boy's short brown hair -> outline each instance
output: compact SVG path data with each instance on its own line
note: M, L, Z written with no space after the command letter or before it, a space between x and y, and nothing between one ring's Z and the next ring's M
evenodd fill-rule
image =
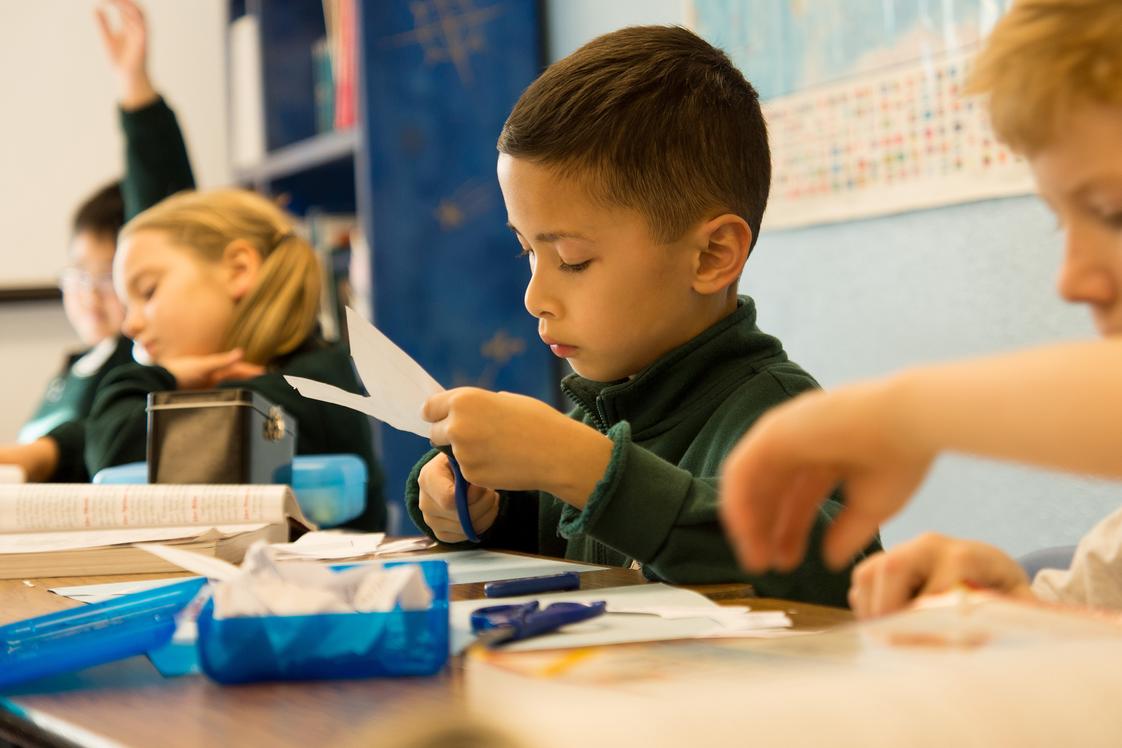
M991 121L997 136L1015 150L1029 155L1050 143L1055 137L1065 115L1077 104L1122 105L1122 0L1017 0L1007 14L998 21L984 49L977 58L969 84L968 92L988 94Z
M504 126L498 141L499 152L554 167L561 173L586 180L593 194L608 202L637 210L645 216L654 235L663 243L677 239L694 223L715 210L741 215L752 229L754 246L770 188L771 167L767 133L756 91L723 52L684 28L664 26L629 27L601 36L549 67L520 97Z
M116 242L118 234L125 222L124 203L119 181L102 187L84 201L76 210L72 220L71 231L73 236L83 233L89 233L100 239Z

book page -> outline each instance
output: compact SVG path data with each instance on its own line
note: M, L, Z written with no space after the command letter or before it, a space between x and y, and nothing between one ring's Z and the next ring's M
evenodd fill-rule
M77 484L27 484L23 485L0 485L0 533L156 527L208 526L247 523L281 523L296 509L289 487L281 485L99 485Z
M260 529L269 525L258 524L221 525L212 527L191 526L75 531L60 531L37 533L21 533L5 536L0 544L0 555L47 552L84 549L148 542L165 542L188 539L217 539Z

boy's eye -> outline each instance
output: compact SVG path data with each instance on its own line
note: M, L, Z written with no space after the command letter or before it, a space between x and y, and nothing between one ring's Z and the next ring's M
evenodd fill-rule
M1122 212L1118 212L1107 214L1101 216L1101 220L1113 229L1118 230L1122 230Z
M571 264L561 262L559 268L564 272L572 272L574 273L584 271L589 265L592 260L587 260L581 263Z

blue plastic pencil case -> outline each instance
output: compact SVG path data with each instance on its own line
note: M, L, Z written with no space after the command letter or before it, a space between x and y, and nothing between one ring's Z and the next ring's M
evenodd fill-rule
M0 626L0 689L46 676L69 672L147 652L165 645L172 639L176 626L175 616L191 601L205 584L207 580L195 578L150 590L135 593L104 602L83 606Z
M334 613L306 616L283 616L214 618L212 602L205 604L198 620L198 653L200 668L215 681L228 684L273 680L303 680L381 676L420 676L434 674L443 668L449 655L448 569L445 561L387 562L385 567L413 564L420 566L434 597L428 610L361 613Z

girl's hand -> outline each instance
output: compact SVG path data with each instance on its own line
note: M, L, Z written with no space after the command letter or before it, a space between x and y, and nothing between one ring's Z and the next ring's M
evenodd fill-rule
M210 389L225 381L251 379L266 373L263 366L243 361L244 353L240 348L221 353L197 356L186 356L161 360L156 363L166 369L175 377L178 387L182 389Z
M101 38L118 83L120 103L125 110L135 110L153 102L157 97L147 73L147 57L148 35L145 18L139 6L132 0L109 0L110 4L116 9L120 18L120 29L113 29L106 10L103 6L95 11Z

